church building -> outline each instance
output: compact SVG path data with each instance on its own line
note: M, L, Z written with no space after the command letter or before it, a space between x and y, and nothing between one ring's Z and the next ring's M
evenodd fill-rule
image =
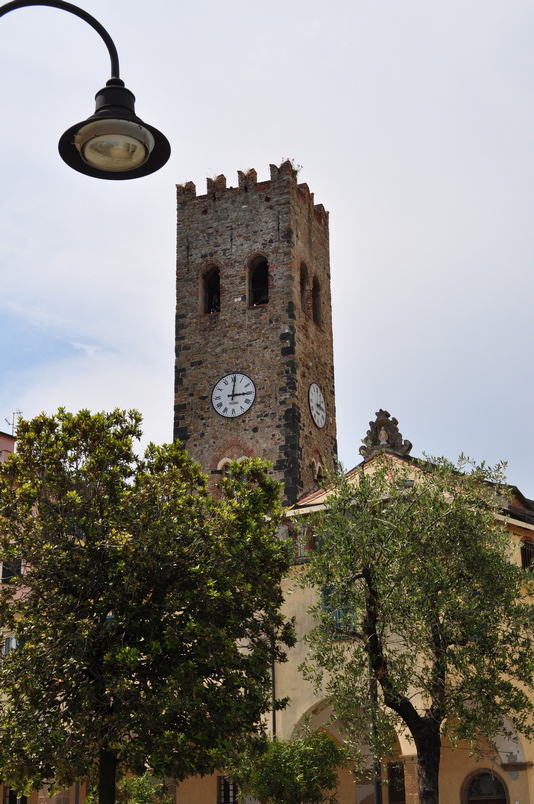
M285 503L301 514L320 506L325 496L319 485L324 473L332 469L337 454L330 285L328 214L304 183L299 184L291 162L270 166L270 180L258 183L256 171L238 172L238 187L227 187L224 175L207 181L207 193L197 196L193 182L177 187L177 287L174 433L210 478L213 492L231 461L255 456L271 461L273 476L282 482ZM489 754L478 761L460 747L454 752L444 739L440 778L441 804L529 804L534 801L534 750L509 724L511 737L500 740L498 757ZM343 725L335 720L327 699L319 697L298 670L307 649L301 638L313 624L307 609L313 601L313 590L294 590L295 584L289 578L286 615L296 617L298 640L286 663L275 668L276 697L290 696L290 706L278 712L270 726L279 739L289 739L304 721L327 730L341 741ZM384 767L383 779L394 773L396 784L383 787L384 804L418 804L415 746L399 732L393 765ZM529 567L534 555L534 504L514 488L514 498L506 513L516 546L515 560ZM175 804L235 804L235 787L222 776L188 779L175 789ZM387 411L380 410L367 433L365 450L385 450L401 461L412 449ZM348 771L340 771L339 804L375 804L371 777L356 782ZM306 545L295 545L295 568L306 561Z

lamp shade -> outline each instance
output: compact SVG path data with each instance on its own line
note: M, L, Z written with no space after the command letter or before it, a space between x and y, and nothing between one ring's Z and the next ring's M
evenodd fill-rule
M61 157L72 168L92 177L120 180L142 177L156 171L166 163L170 155L170 144L163 134L137 117L135 113L135 97L119 78L111 78L96 96L96 107L94 115L68 129L61 137L58 146Z

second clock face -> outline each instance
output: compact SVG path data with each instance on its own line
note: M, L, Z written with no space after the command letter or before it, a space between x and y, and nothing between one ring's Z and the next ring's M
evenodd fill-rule
M323 428L326 422L326 406L323 393L320 387L317 383L314 382L309 385L308 395L309 405L311 415L314 422L318 428Z
M254 401L256 391L254 383L251 378L242 373L233 373L222 377L215 385L213 389L211 399L214 410L220 415L227 418L234 418L240 416L250 409Z

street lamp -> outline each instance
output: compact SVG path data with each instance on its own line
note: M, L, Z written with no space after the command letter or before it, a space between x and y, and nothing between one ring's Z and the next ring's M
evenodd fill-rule
M135 113L135 98L132 92L126 88L119 76L119 62L116 48L109 34L97 20L79 7L61 0L14 0L0 7L0 17L16 9L32 6L48 6L67 11L84 20L98 32L108 48L111 62L111 77L106 84L95 96L96 108L92 116L68 129L60 138L58 146L61 157L73 169L92 177L118 180L136 178L155 172L166 163L170 155L170 144L163 134L137 117Z

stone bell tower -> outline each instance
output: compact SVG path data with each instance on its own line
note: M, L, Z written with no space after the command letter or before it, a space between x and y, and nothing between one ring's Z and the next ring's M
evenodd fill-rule
M272 461L274 477L283 482L285 501L292 504L315 487L326 470L331 470L336 452L336 432L330 280L328 214L321 204L316 205L307 185L297 183L296 173L288 160L279 167L271 165L271 180L258 183L256 171L238 172L238 188L227 187L224 175L207 181L207 195L197 196L193 182L178 186L176 344L174 434L213 479L220 479L229 461L254 456Z

